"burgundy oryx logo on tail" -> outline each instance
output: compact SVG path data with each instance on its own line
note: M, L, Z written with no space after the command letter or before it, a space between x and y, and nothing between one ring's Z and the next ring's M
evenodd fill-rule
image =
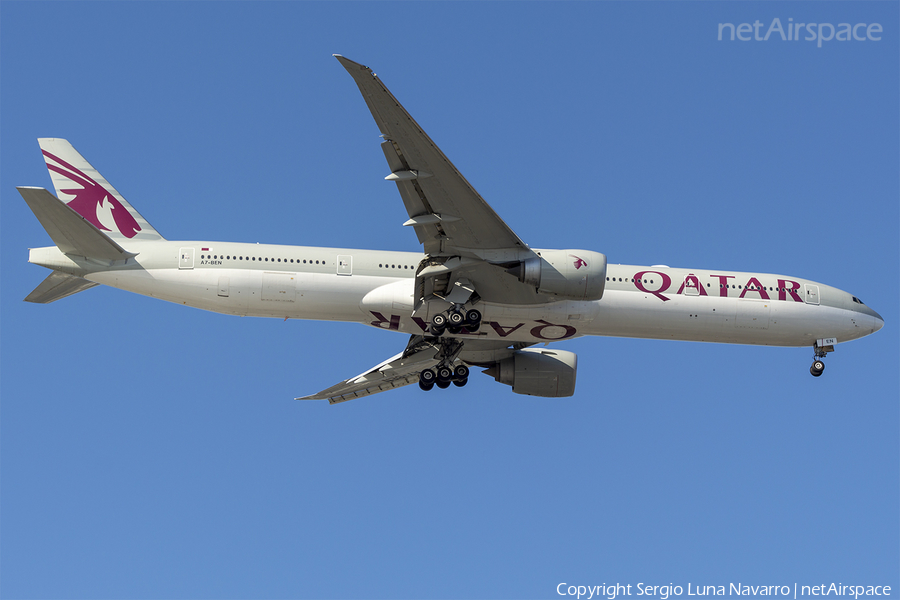
M571 257L575 259L574 264L576 270L581 268L582 267L586 267L588 266L587 262L583 259L577 256L573 255L568 255Z
M136 220L118 200L102 186L78 169L54 155L44 150L43 155L58 164L51 164L48 159L47 164L48 169L65 177L81 187L65 189L60 188L60 192L76 196L66 204L100 230L111 231L110 227L104 225L100 218L101 212L107 215L111 215L116 227L121 234L128 238L134 237L141 229ZM108 224L110 219L105 219Z

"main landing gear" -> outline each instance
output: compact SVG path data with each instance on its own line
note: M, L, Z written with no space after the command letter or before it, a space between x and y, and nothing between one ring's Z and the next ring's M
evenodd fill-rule
M436 337L441 336L445 330L453 334L457 334L465 330L470 333L476 332L480 327L482 315L478 310L473 309L465 310L460 305L456 305L447 311L434 315L429 326L429 333Z
M461 387L466 385L469 373L469 368L461 364L453 368L446 365L440 365L435 369L427 369L421 372L419 378L419 387L425 391L430 391L435 385L441 389L446 389L452 384Z
M423 370L419 375L419 387L425 391L430 391L435 386L446 390L451 384L461 387L466 385L470 371L468 367L457 358L464 345L463 341L457 338L447 337L445 338L434 338L426 339L418 338L423 343L439 351L433 356L439 361L435 367Z

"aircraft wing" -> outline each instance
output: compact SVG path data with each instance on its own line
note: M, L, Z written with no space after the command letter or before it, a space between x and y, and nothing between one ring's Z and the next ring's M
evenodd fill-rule
M407 349L355 377L346 380L313 395L297 398L297 400L321 400L326 399L333 404L393 389L418 382L420 373L440 363L439 349L430 344L424 343L422 336L412 336Z
M357 84L385 140L381 145L391 172L386 178L396 182L410 218L404 225L412 226L428 255L473 255L482 258L494 256L499 260L513 260L529 248L491 208L455 167L369 68L339 55L335 55Z
M443 347L434 342L434 338L426 338L420 335L412 335L405 350L355 377L343 381L316 394L298 398L296 400L328 400L330 405L417 383L421 371L435 367L446 355L441 354ZM517 349L532 345L520 343L509 345L502 341L480 340L468 340L457 344L451 362L457 364L464 362L471 364L489 364L511 355Z

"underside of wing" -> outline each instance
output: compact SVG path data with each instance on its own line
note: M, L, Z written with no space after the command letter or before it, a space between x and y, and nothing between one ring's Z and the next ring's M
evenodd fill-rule
M299 400L327 400L333 404L401 387L418 382L421 372L434 366L440 361L440 349L431 344L423 343L424 339L420 336L413 336L406 350L369 369L356 377L350 378L313 395L297 398Z
M383 370L383 366L379 368L374 368L356 377L344 381L315 394L299 398L296 400L328 400L330 404L334 404L366 396L416 383L419 378L420 370L403 373ZM390 360L395 360L399 357L394 357ZM427 368L423 366L421 370Z
M484 258L484 251L494 251L497 256L518 257L520 251L528 251L527 246L488 205L369 68L339 55L335 55L357 84L385 140L381 145L391 171L386 178L396 182L410 218L405 224L413 227L427 254L471 254Z
M530 344L515 344L511 346L505 342L486 340L473 340L461 341L439 340L418 335L412 335L404 351L384 361L355 377L343 381L316 394L298 398L296 400L328 400L330 405L394 389L419 382L421 373L440 364L453 365L466 364L488 366L509 357L518 349L524 348Z

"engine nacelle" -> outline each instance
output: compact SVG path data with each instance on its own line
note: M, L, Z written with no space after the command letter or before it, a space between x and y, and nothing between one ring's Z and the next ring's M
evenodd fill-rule
M515 352L512 356L496 363L483 372L494 377L497 382L512 386L514 393L545 397L565 397L573 395L576 381L577 355L571 352L559 350L526 348Z
M509 269L508 272L518 277L522 282L535 287L537 292L577 301L593 301L602 298L606 282L607 260L605 254L583 250L536 250L537 255L528 259Z

